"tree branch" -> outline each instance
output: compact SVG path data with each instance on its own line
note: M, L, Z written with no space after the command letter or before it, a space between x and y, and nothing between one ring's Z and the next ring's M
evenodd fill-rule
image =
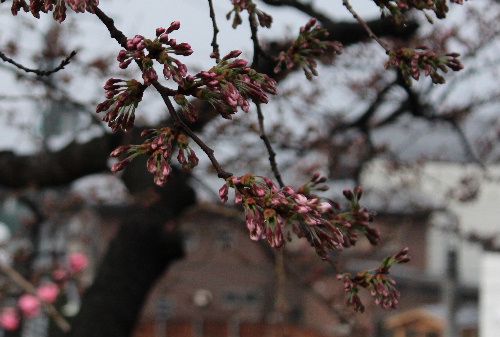
M220 55L219 46L217 40L217 36L219 32L219 29L217 25L216 19L215 12L212 0L208 0L210 13L210 17L212 22L213 30L213 36L212 40L211 45L213 49L213 56L215 59L218 64L220 61Z
M343 2L342 2L344 6L358 22L368 34L368 36L379 44L387 53L390 51L389 48L386 43L379 38L372 30L363 18L360 16L358 14L353 8L348 0L343 0Z
M33 155L18 155L10 151L6 151L0 152L0 185L13 188L32 186L42 187L47 186L55 186L67 184L78 178L89 174L96 173L108 170L107 162L109 157L109 153L121 142L121 135L116 135L106 134L83 144L74 141L61 150L53 153L40 153Z
M0 59L7 63L11 64L17 68L27 73L33 73L39 76L49 76L63 69L69 64L71 60L77 53L76 51L72 51L67 57L63 59L59 65L55 68L51 70L46 70L34 69L26 67L5 55L4 53L0 51Z

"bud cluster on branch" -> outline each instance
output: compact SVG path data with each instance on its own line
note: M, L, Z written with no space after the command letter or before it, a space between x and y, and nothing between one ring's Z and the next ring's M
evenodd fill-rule
M159 129L152 129L143 131L141 137L147 137L147 139L143 144L137 145L124 145L117 148L109 155L114 158L125 157L112 166L112 171L116 172L124 169L132 160L138 156L143 155L149 156L147 163L147 170L154 175L154 181L157 185L162 186L166 183L172 170L171 165L172 156L177 149L177 160L184 170L190 170L198 164L198 159L194 151L189 145L189 138L183 133L176 132L170 128L166 127Z
M256 15L260 26L263 27L270 28L272 24L272 17L266 13L257 8L257 7L252 0L231 0L233 7L231 11L227 13L226 17L229 21L234 12L234 16L232 26L234 28L238 27L242 23L242 19L240 13L244 11L247 11L249 15Z
M238 50L234 50L223 57L220 62L207 71L202 71L195 75L186 77L184 85L184 90L194 92L194 96L198 98L206 101L216 108L223 118L230 119L232 114L236 113L239 106L243 111L248 112L250 107L249 101L250 99L257 103L269 103L268 94L273 95L277 95L277 85L276 81L264 74L258 72L247 65L247 61L237 58L242 52Z
M317 24L317 20L313 18L304 26L300 28L300 32L297 38L287 51L282 51L279 56L277 65L274 69L275 74L285 69L289 70L295 67L301 67L309 80L318 75L316 59L323 56L330 56L342 53L343 45L339 42L329 40L329 32Z
M393 18L396 23L400 24L405 21L405 14L412 9L420 10L425 12L426 10L434 12L437 18L441 19L445 18L449 10L448 0L401 0L396 1L390 0L374 0L375 4L380 8L383 16L389 16ZM449 0L452 3L463 4L464 0ZM429 16L428 19L432 22Z
M346 303L354 308L355 311L362 312L366 309L359 296L359 287L369 290L371 296L375 299L375 303L385 309L391 309L396 308L399 302L400 294L396 287L396 283L389 273L390 268L395 264L400 264L407 263L410 259L408 253L408 248L405 248L396 254L386 258L377 270L360 272L355 277L348 273L342 274L336 277L344 282L344 290L346 294Z
M29 4L24 0L13 0L12 2L11 11L13 15L17 15L20 10L27 12L31 12L34 17L39 18L40 16L40 12L46 13L53 12L53 16L56 21L61 22L65 20L66 16L67 4L73 11L82 13L86 11L92 13L93 13L99 4L99 0L30 0ZM1 4L7 0L0 0Z
M180 21L173 21L168 28L161 27L156 29L156 38L152 40L139 35L127 40L127 50L121 50L117 58L120 63L120 68L124 69L128 67L133 60L138 61L142 66L144 85L149 85L159 79L154 67L154 60L163 66L163 74L166 79L172 78L176 83L182 83L183 79L187 74L187 66L172 56L172 54L176 55L189 56L194 52L188 43L178 43L175 38L170 38L169 34L179 29L180 25Z
M229 188L235 189L235 204L242 205L246 216L246 224L252 240L266 239L272 247L281 247L293 232L299 237L305 237L321 258L327 259L332 251L352 246L358 241L358 233L364 234L373 245L379 241L379 232L369 225L374 220L370 213L358 204L363 190L358 188L353 191L344 192L350 201L350 210L341 212L338 204L330 200L323 199L311 193L320 184L324 182L326 178L315 175L308 184L298 189L287 186L279 188L268 178L248 174L241 177L230 177L219 191L219 196L225 203L228 199ZM323 190L324 185L318 189Z
M96 109L96 113L107 112L103 119L113 131L122 130L126 131L131 129L133 127L135 118L135 111L143 96L146 86L135 80L126 80L111 78L106 83L104 87L106 94L106 100L98 105Z
M461 56L457 53L448 53L444 55L438 55L433 51L424 46L422 46L415 49L411 48L401 48L389 51L389 59L386 63L386 68L393 67L399 69L405 80L411 86L411 78L412 78L418 81L420 77L420 73L423 72L425 76L429 76L434 84L441 84L445 83L445 78L438 72L447 73L449 69L456 71L463 69L463 65L457 57Z

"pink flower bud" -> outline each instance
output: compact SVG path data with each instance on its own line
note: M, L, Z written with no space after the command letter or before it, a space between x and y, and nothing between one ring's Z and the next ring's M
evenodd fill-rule
M85 254L81 253L72 253L69 257L69 267L72 273L79 273L86 269L87 268L89 263L88 258Z
M171 23L169 28L166 31L167 34L172 32L173 31L178 30L180 27L180 23L179 21L175 21Z
M129 145L123 145L116 148L116 149L111 152L110 157L118 158L116 157L118 157L130 149L132 147Z
M354 197L354 195L351 190L346 190L348 189L344 190L343 189L343 194L346 199L350 201L352 201Z
M0 325L4 330L8 331L12 331L17 330L20 324L20 319L15 308L8 307L10 308L4 308L0 314Z
M114 164L113 165L111 169L111 171L115 173L116 172L123 170L130 162L130 160L129 159L125 159L121 161Z
M148 172L152 173L153 175L157 170L157 161L156 156L153 155L148 158L146 167L147 167Z
M333 208L331 204L327 202L321 202L318 207L319 211L323 213L331 211Z
M169 43L169 38L168 34L163 34L159 36L159 41L166 44Z
M164 33L165 33L166 29L161 27L159 28L157 28L156 31L156 36L158 37Z
M41 306L40 302L38 298L34 296L29 294L24 294L26 295L21 296L18 302L18 305L22 313L28 318L32 318L37 316L40 312L40 306Z
M229 192L228 186L229 185L225 184L219 189L219 196L222 202L227 202L228 198L228 190Z
M54 303L57 298L59 294L59 289L56 284L51 283L49 283L42 286L37 289L37 295L43 302L50 303L50 304Z
M248 62L246 60L240 59L236 59L236 60L232 62L229 66L229 68L243 68L247 66Z
M223 61L226 60L240 56L242 52L241 50L234 50L232 51L225 56L224 55Z

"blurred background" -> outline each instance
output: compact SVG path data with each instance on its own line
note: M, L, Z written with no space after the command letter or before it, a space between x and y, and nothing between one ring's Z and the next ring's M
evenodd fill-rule
M429 46L438 51L459 51L465 70L445 75L447 83L438 87L426 78L409 86L394 70L385 70L386 52L370 40L338 0L262 0L254 3L273 18L272 28L258 30L262 46L268 54L276 56L292 42L301 27L313 16L346 48L341 56L326 55L318 66L319 76L309 82L299 68L278 76L273 73L273 61L261 62L259 70L279 80L279 95L263 107L268 133L277 153L277 158L285 183L296 187L308 181L313 173L320 172L328 178L326 197L342 203L342 189L364 186L363 205L372 211L383 241L375 248L362 239L355 248L331 255L329 263L320 260L305 240L293 239L285 248L285 281L276 276L276 256L266 243L250 241L241 209L221 205L217 192L222 184L199 148L200 166L188 173L177 168L165 188L155 187L143 160L137 160L121 174L111 174L109 153L120 144L140 143L140 131L153 126L172 124L159 96L149 89L136 113L136 130L112 135L94 108L104 97L102 86L109 77L141 78L137 69L120 70L115 59L120 48L93 14L72 14L60 25L46 15L38 20L24 13L12 18L9 0L0 5L0 51L25 65L46 70L55 66L74 49L79 53L65 69L49 77L37 77L0 61L0 308L13 308L24 291L12 278L12 268L35 286L55 281L61 290L54 307L72 324L71 336L203 337L303 336L350 337L497 337L500 330L500 240L500 84L500 1L486 0L450 5L450 16L431 25L422 13L412 13L403 28L380 16L379 8L372 2L353 0L352 5L367 21L377 35L397 46ZM210 58L212 33L207 0L156 1L102 0L100 6L126 35L153 36L155 29L178 19L182 25L174 38L191 44L195 53L184 60L193 74L214 65ZM195 101L201 120L192 126L213 149L227 171L272 176L266 149L259 138L256 111L239 112L232 121L223 120L207 105ZM336 279L336 274L377 268L381 259L409 246L412 262L391 270L402 296L397 310L385 311L373 304L368 293L362 295L367 312L355 313L346 306L342 282ZM245 12L242 25L233 30L225 15L233 8L230 0L213 1L218 22L221 54L240 48L245 59L252 59L252 42ZM17 330L0 329L0 336L64 336L44 311L33 317L23 317ZM67 278L55 277L75 252L87 256L88 268Z

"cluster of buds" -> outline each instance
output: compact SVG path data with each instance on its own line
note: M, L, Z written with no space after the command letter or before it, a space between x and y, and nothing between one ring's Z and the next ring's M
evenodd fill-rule
M159 129L152 129L143 131L141 136L148 138L142 145L124 145L117 148L109 155L115 158L124 158L112 166L112 171L117 172L122 170L135 158L140 155L144 155L149 156L147 163L147 170L154 175L154 181L158 186L162 186L167 182L172 170L171 163L171 159L175 149L178 149L177 160L184 170L190 170L198 164L198 159L194 151L189 145L189 140L187 136L181 133L175 131L170 128L167 127Z
M411 85L411 78L418 80L420 77L420 72L423 71L424 75L430 77L435 84L441 84L445 83L445 79L439 72L447 73L449 69L456 71L463 69L463 65L458 58L460 55L456 53L450 53L443 55L438 55L433 51L424 46L415 49L409 48L400 48L389 52L389 59L386 63L385 67L387 68L391 67L398 68L408 84Z
M231 11L227 13L226 17L229 21L234 12L234 16L232 26L234 28L238 27L242 23L242 19L240 13L244 11L247 11L249 15L256 15L260 26L263 27L270 28L272 24L272 17L268 14L262 11L254 4L252 0L231 0L233 7Z
M298 237L305 237L316 250L317 254L322 258L327 259L330 252L334 250L338 250L354 246L358 242L360 232L372 245L376 245L380 240L380 234L378 230L371 226L374 219L373 214L369 212L366 208L361 207L359 202L363 192L362 187L357 187L353 190L344 190L343 194L349 202L349 210L340 211L340 207L336 203L330 202L334 207L328 212L323 213L312 225L306 221L295 225L294 230ZM310 194L305 195L314 200L317 196Z
M53 278L54 282L44 282L32 293L26 293L20 296L17 302L17 306L11 306L2 308L0 312L0 327L7 331L15 331L20 327L21 317L28 319L36 318L39 315L44 304L53 304L58 298L65 281L76 276L87 268L88 264L88 260L87 256L81 253L71 253L68 258L68 265L64 268L59 268L53 272Z
M53 11L53 16L56 21L61 22L65 20L66 16L66 5L68 5L76 12L82 13L86 11L93 13L99 4L99 0L30 0L29 4L24 0L13 0L11 8L12 15L17 15L20 10L27 12L31 12L34 17L39 18L40 16L40 12L47 13ZM6 0L1 0L2 4Z
M99 0L66 0L66 1L71 8L76 12L78 12L82 13L86 11L92 13L94 13L95 9L99 4ZM49 1L43 0L37 0L40 2L44 1L46 3Z
M441 19L445 18L449 10L448 1L446 0L401 0L397 1L387 0L374 0L375 4L380 8L383 16L391 16L398 25L405 21L405 13L412 9L424 11L428 10L434 12L437 18ZM463 0L450 0L451 3L463 4ZM429 18L428 18L431 22L433 21Z
M362 312L366 309L359 296L359 287L369 290L371 296L375 299L375 303L385 309L391 309L396 308L399 302L400 294L396 287L396 282L390 277L389 272L390 268L395 264L407 263L410 259L408 255L408 248L405 248L396 254L385 259L379 268L373 271L367 271L359 273L354 277L349 274L338 275L337 278L343 281L344 285L344 290L346 294L346 304L352 306L356 312Z
M317 20L313 18L304 26L300 28L300 32L298 37L287 51L282 51L279 56L279 61L274 70L276 74L284 69L290 70L295 67L301 67L309 80L318 75L317 70L317 63L315 59L324 56L340 54L343 48L342 43L329 39L329 32L317 24Z
M237 58L242 52L238 50L234 50L223 57L219 63L207 71L202 71L194 76L187 76L185 80L184 89L193 91L196 97L206 101L216 108L221 115L225 118L230 119L232 114L236 113L239 106L243 111L248 112L250 108L249 100L251 99L257 103L268 103L268 94L277 95L277 83L267 75L260 73L247 66L247 61Z
M96 109L96 113L107 112L103 119L114 132L121 129L125 131L130 129L133 126L135 118L135 111L143 96L146 86L135 80L125 80L112 78L108 80L104 86L106 93L106 100L98 105Z
M172 79L178 83L182 83L183 79L187 74L187 66L177 59L171 56L172 54L176 55L189 56L194 52L188 43L177 43L176 39L170 38L169 34L180 28L180 21L173 21L168 28L156 28L156 38L152 40L139 35L137 35L127 41L127 49L119 52L117 59L120 64L120 68L125 69L134 60L139 61L142 67L144 83L148 85L157 80L158 76L153 66L154 60L163 65L163 74L166 79Z
M235 192L235 203L240 204L244 207L246 218L246 224L252 240L266 239L272 247L281 247L284 243L284 239L292 231L300 237L305 237L315 249L319 256L326 259L333 250L340 250L355 244L357 237L356 232L371 233L367 236L378 236L378 232L367 225L371 219L367 212L358 206L351 211L341 213L337 204L331 201L322 199L309 192L314 189L324 190L324 186L318 186L326 180L317 174L309 183L297 190L287 186L280 189L268 178L248 174L241 177L230 177L218 192L222 201L227 202L229 189L233 188ZM370 242L378 241L371 237Z

